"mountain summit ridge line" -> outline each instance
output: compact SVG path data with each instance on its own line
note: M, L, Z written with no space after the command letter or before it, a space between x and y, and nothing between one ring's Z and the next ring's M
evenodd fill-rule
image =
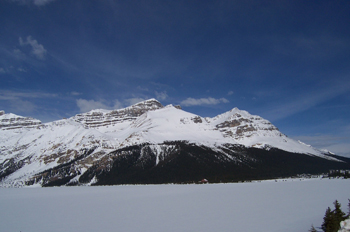
M42 186L53 185L82 184L89 185L103 182L102 174L107 178L109 171L117 170L115 164L135 167L134 173L140 172L139 167L144 165L151 168L161 165L168 166L164 163L170 156L182 165L183 161L179 157L186 159L192 154L186 151L186 155L182 155L179 149L191 149L192 145L197 147L196 151L203 149L209 166L211 158L216 157L212 162L228 162L243 165L245 157L251 163L255 158L248 154L244 157L243 152L260 151L278 150L289 153L296 153L340 163L344 161L310 146L287 137L267 120L237 108L231 110L212 118L203 117L184 111L178 106L169 105L165 106L153 98L122 109L112 110L94 110L76 115L70 118L42 124L39 120L23 117L3 112L0 116L0 186L22 186L36 184ZM198 161L204 157L200 155L194 155ZM127 164L122 161L120 157L125 157ZM117 182L110 183L124 183L123 181ZM117 171L117 176L122 174ZM135 181L140 179L133 177Z

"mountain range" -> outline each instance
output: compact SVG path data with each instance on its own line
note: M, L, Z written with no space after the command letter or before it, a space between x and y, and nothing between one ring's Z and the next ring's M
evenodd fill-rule
M41 186L81 185L146 184L175 183L193 183L205 178L211 182L224 182L285 177L306 173L313 174L327 172L331 169L350 169L350 159L336 155L327 151L322 151L286 136L267 120L236 108L212 118L199 116L182 110L180 106L169 105L165 106L155 99L149 99L126 108L115 110L97 109L65 119L42 124L39 120L0 111L0 187Z

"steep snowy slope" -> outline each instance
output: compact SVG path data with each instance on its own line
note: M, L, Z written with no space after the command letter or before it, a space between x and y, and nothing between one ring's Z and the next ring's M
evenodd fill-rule
M213 118L203 118L197 115L189 113L171 105L164 107L156 99L151 99L126 108L117 110L94 110L65 119L43 124L38 120L0 112L0 186L19 186L37 183L44 185L55 183L55 185L81 183L90 184L96 182L96 176L116 169L113 165L126 155L130 155L126 158L134 157L133 163L123 165L130 165L143 166L147 163L150 168L158 165L181 151L187 150L194 146L199 147L208 156L204 162L232 162L236 164L241 164L257 160L253 156L245 155L249 148L258 148L267 151L271 149L278 149L287 152L309 155L335 161L340 161L300 142L294 141L283 134L267 120L236 108ZM188 154L201 159L190 152Z
M0 165L1 169L0 176L10 175L9 181L19 180L57 166L78 158L84 155L89 149L94 149L94 153L101 152L105 153L114 149L113 139L95 130L87 130L80 124L70 119L44 124L32 129L25 128L14 130L8 132L0 131L0 137L3 142L0 149L1 154L0 159ZM83 168L90 163L86 162L79 165Z
M19 185L23 185L28 178L49 169L75 161L75 167L68 171L73 174L77 173L81 174L86 170L94 163L101 159L108 153L117 148L121 145L118 134L140 115L146 111L161 108L162 106L158 101L151 99L127 108L113 111L99 110L91 111L85 114L77 115L71 118L44 124L40 124L38 120L23 117L12 114L1 115L6 126L10 122L25 122L24 126L19 126L19 124L4 127L0 132L1 147L0 148L0 178L7 178L1 182Z
M125 141L132 144L139 143L162 143L165 141L170 141L185 140L191 142L202 144L213 145L218 142L222 143L224 140L223 134L213 128L202 118L194 114L186 112L171 105L169 105L161 109L154 111L149 111L141 116L131 124L125 131L129 136Z
M278 130L278 128L273 125L267 120L264 119L259 116L250 114L246 111L235 108L232 110L217 116L209 120L211 125L217 128L221 132L222 132L225 138L230 138L238 143L248 147L252 147L269 149L271 146L285 151L316 155L328 158L328 156L323 156L322 152L307 145L289 138Z
M324 156L322 152L307 145L289 138L283 134L274 126L268 121L256 115L250 115L247 111L243 111L236 108L213 118L203 118L197 115L186 112L171 105L169 105L161 109L154 111L150 111L144 114L131 123L129 127L124 130L124 133L117 134L113 135L125 144L123 145L132 145L142 143L162 143L165 141L185 140L194 143L210 146L216 146L227 143L234 144L240 144L248 147L252 147L268 149L272 147L287 151L314 155L329 158L328 156Z

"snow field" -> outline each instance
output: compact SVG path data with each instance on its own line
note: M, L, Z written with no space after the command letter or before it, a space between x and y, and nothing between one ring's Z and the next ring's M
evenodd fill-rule
M227 231L250 232L254 231L267 232L286 232L308 231L312 223L316 228L321 225L326 208L331 207L336 199L342 204L343 211L347 211L347 200L350 196L350 180L334 179L317 179L303 180L296 179L285 181L267 181L252 183L215 184L203 185L161 185L74 187L36 188L0 188L0 219L1 231L20 231L24 232L57 231L76 232L85 231L160 231L218 231L222 232Z

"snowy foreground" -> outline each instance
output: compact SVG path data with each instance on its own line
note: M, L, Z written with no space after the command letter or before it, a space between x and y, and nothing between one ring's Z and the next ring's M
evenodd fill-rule
M347 200L350 196L350 180L334 179L315 179L303 180L296 179L285 181L268 181L252 183L215 184L203 185L161 185L127 186L73 187L33 188L0 188L0 231L45 232L63 231L67 232L106 231L157 231L161 232L168 231L210 231L251 232L256 231L265 232L307 232L313 224L316 228L320 226L327 207L333 207L333 202L337 199L342 205L343 211L347 211Z

